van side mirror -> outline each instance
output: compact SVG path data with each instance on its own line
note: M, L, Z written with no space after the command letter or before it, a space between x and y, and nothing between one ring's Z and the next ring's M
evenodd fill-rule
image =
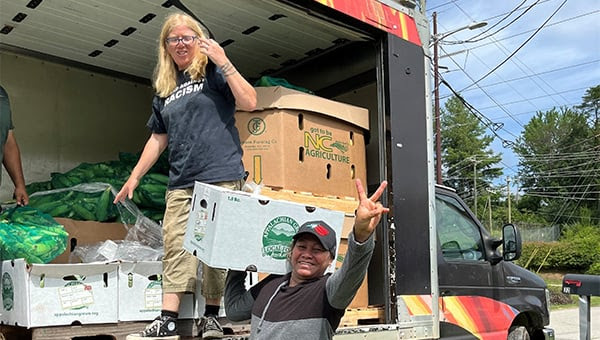
M503 235L502 239L503 251L503 259L506 261L512 261L516 260L521 256L522 246L522 242L520 234L516 226L512 224L507 224L503 226Z

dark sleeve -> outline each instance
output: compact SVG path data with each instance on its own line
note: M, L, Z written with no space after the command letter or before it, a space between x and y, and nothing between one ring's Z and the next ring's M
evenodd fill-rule
M146 125L153 133L163 134L167 132L161 112L164 103L164 99L161 98L155 95L152 102L152 113Z
M221 70L221 69L211 62L207 66L207 75L208 85L216 91L220 92L227 100L231 102L235 102L235 98Z
M224 294L224 302L226 315L229 320L236 321L250 320L252 308L254 303L254 299L248 290L245 289L245 284L246 272L230 270L227 275Z

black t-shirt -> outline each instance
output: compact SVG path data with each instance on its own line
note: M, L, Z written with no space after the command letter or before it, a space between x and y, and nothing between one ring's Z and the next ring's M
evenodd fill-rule
M179 71L176 89L167 98L154 97L152 107L153 113L148 121L147 125L153 133L167 133L170 169L168 189L188 188L193 186L195 181L210 183L237 180L243 178L242 150L238 131L235 125L235 99L221 72L214 65L208 64L206 77L197 81L191 80L188 74ZM159 121L159 115L164 125Z

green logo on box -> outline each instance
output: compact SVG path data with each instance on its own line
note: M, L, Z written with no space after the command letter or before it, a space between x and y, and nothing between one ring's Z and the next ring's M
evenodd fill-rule
M9 311L13 309L14 303L14 288L11 276L5 272L2 277L2 298L3 306L4 310Z
M254 118L250 119L247 125L247 128L250 134L255 135L260 135L265 132L266 128L266 125L263 119L259 118Z
M263 256L268 256L277 260L285 260L289 252L291 242L293 237L299 228L299 223L292 218L287 216L278 216L270 221L263 232L262 243L262 252Z

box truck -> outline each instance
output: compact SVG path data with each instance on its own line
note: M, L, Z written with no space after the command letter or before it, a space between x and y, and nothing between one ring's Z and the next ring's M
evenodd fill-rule
M252 82L266 76L287 80L290 84L310 90L318 96L368 109L368 128L364 132L366 155L366 179L370 190L386 179L390 184L383 203L393 209L377 230L377 245L368 271L369 305L383 305L383 316L377 324L338 329L337 339L447 338L452 339L554 339L549 324L549 292L538 276L512 263L520 254L520 239L517 227L505 225L502 239L493 238L454 191L436 186L433 174L433 150L429 42L431 38L423 8L411 0L139 0L132 1L110 0L0 0L0 80L9 93L28 180L43 180L46 173L68 169L79 162L108 159L118 151L140 151L147 135L144 125L150 111L152 69L156 59L156 42L164 15L176 10L196 15L243 75Z

